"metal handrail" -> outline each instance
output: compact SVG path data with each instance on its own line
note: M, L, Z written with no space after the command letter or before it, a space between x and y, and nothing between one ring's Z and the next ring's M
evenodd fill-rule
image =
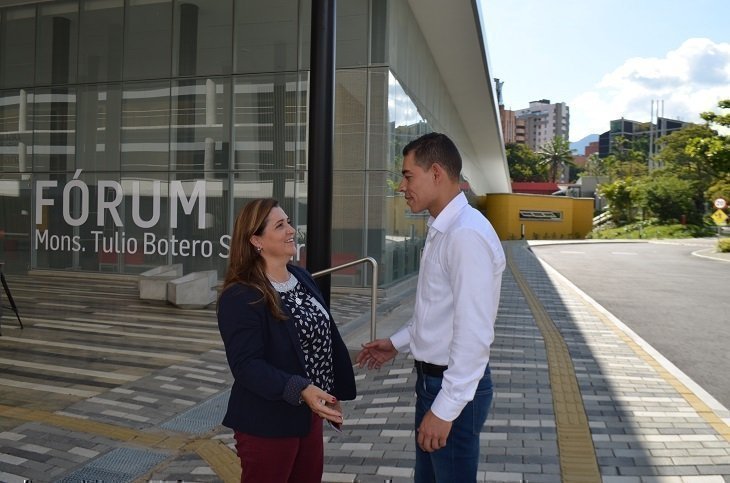
M371 301L371 313L370 336L370 340L375 340L376 336L376 319L377 297L378 264L373 257L365 257L360 259L349 262L313 273L312 276L315 278L329 274L339 270L363 263L370 263L372 267L372 278Z

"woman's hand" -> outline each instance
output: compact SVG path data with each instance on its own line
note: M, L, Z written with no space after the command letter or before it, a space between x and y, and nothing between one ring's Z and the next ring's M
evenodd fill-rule
M337 424L342 424L343 418L339 401L333 396L314 385L310 384L301 392L301 396L304 403L308 405L313 412L322 418Z

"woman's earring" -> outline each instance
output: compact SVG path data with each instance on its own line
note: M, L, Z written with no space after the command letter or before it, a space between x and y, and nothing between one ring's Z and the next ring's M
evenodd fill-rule
M255 248L258 254L260 254L262 250L262 247L256 246Z

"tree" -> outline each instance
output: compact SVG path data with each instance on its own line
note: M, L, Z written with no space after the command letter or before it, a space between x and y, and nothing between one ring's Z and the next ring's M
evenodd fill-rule
M539 156L535 153L527 146L523 144L508 143L505 146L506 155L511 179L518 182L539 182L547 180L547 168L541 165Z
M601 185L599 189L599 194L607 199L608 203L608 210L611 216L613 222L620 226L626 224L631 223L634 219L634 198L633 193L635 186L631 178L615 180L613 183Z
M573 159L573 154L570 148L568 141L561 136L557 136L541 147L538 152L541 165L547 166L548 170L548 180L554 183L557 181L559 173L563 170L565 166L575 166Z
M710 124L715 123L726 127L730 127L730 113L718 114L711 111L707 112L700 113L700 115L703 119ZM718 107L721 109L730 109L730 99L726 99L718 102Z
M633 178L645 176L648 172L648 168L645 162L626 158L623 160L612 154L603 159L606 166L606 170L610 179L613 180L627 178Z
M632 140L620 135L614 137L610 148L611 154L615 156L620 162L637 162L646 164L648 155L648 140L646 136L635 136Z
M693 201L693 187L691 182L681 179L673 175L648 177L634 189L633 197L645 213L655 216L661 223L670 223L680 221L683 215L689 220L696 223L701 221L701 213L696 210Z
M727 121L726 116L703 112L702 117L708 121L705 125L694 125L686 126L682 129L660 139L662 148L657 157L664 165L666 171L692 183L693 189L692 199L698 212L702 212L707 202L712 200L708 198L708 189L724 178L730 170L730 137L721 135L711 127L710 122L721 124ZM723 101L718 104L725 107L729 101Z
M705 193L705 199L711 202L719 198L723 198L727 201L730 201L730 172L723 177L719 179L708 188Z
M588 176L604 176L608 174L608 170L606 165L597 153L593 153L588 157L586 161L586 165L584 174Z
M646 147L643 138L637 139L630 141L623 136L616 136L612 141L610 151L612 153L603 160L606 167L606 171L610 179L620 179L628 177L634 178L643 176L648 173Z

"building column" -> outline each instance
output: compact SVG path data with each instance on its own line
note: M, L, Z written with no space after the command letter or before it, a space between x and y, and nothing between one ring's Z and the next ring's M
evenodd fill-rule
M331 267L331 245L333 174L334 108L335 44L335 0L313 0L312 5L310 79L308 168L307 219L307 268L311 273ZM330 300L331 278L329 275L316 280L329 306Z

